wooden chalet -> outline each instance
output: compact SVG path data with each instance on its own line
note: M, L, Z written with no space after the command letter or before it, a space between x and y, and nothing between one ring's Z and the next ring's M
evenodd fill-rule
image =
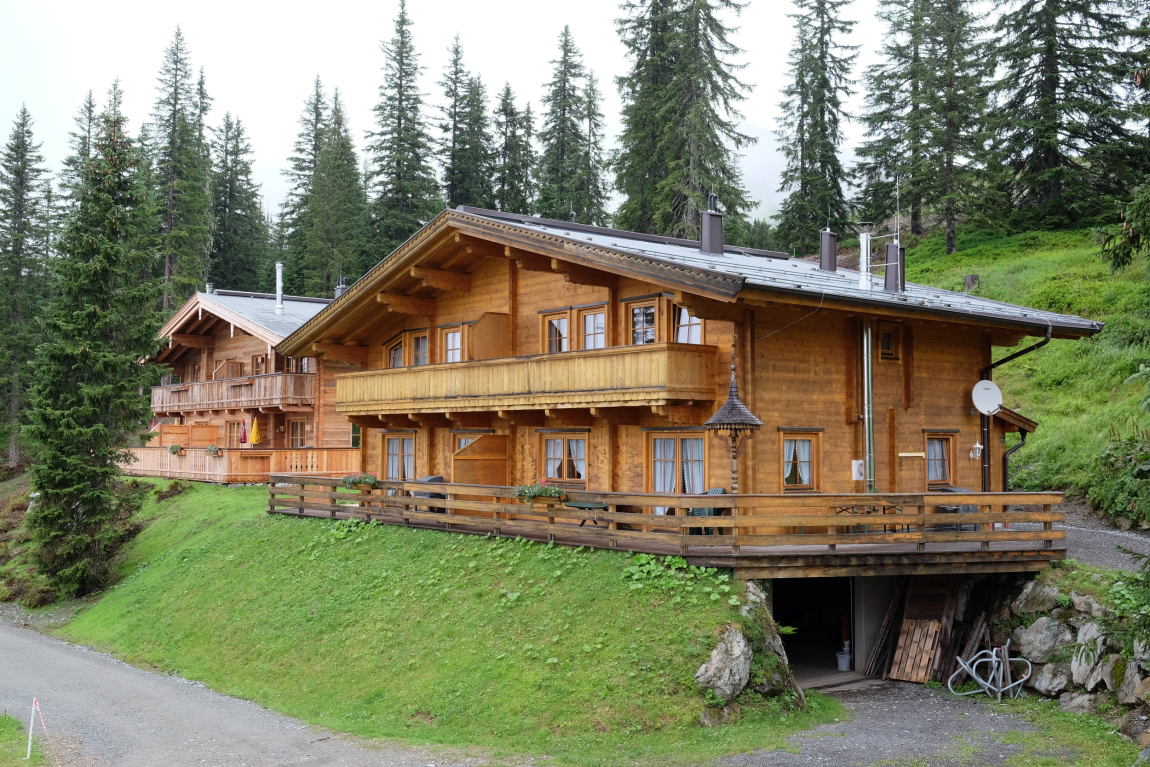
M350 370L344 363L310 357L288 358L276 353L276 344L328 305L332 300L209 289L207 293L196 293L160 330L169 343L153 360L171 370L161 385L151 388L151 404L159 434L144 447L133 449L136 460L124 468L129 474L221 482L266 482L271 472L304 472L338 474L359 470L359 428L334 410L334 374ZM168 449L176 444L184 449L176 455Z
M679 240L463 207L441 213L328 306L308 318L276 347L277 358L310 359L334 372L334 410L360 428L360 466L386 480L380 490L344 491L336 480L304 472L272 472L270 512L340 517L685 556L691 564L734 568L738 577L779 579L771 594L780 621L803 627L812 604L832 615L830 632L839 637L839 617L848 623L860 658L873 643L899 575L1032 572L1065 555L1064 532L1053 529L1059 493L1008 493L1005 484L1006 433L1038 427L1009 409L981 416L971 399L974 385L992 376L995 347L1018 347L1021 354L1051 338L1076 339L1101 331L1101 323L904 282L902 267L886 275L838 269L833 257L816 263L723 244L721 213L704 212L702 241ZM705 425L730 396L737 396L763 425L737 448L738 495L731 495L732 461L728 436ZM562 500L517 500L514 487L543 479L563 486Z

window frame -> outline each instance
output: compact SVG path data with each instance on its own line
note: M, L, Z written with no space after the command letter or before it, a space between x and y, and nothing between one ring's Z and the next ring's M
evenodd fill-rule
M405 340L402 338L386 346L386 360L388 369L397 369L407 366L406 351L407 353ZM398 351L398 360L396 355Z
M457 325L440 328L439 334L439 344L441 360L442 363L451 363L467 361L466 348L466 339L463 325ZM457 350L459 358L455 360L449 359L450 355L453 350L449 347L448 340L452 334L457 334L459 341Z
M882 361L889 361L896 362L901 360L901 324L889 322L881 321L878 324L878 336L879 358ZM891 333L891 348L889 352L883 349L883 336L887 333Z
M430 353L429 335L427 331L417 331L405 336L405 347L409 345L411 350L406 355L407 366L414 367L425 366L431 364ZM423 351L420 353L418 346L421 340L423 343ZM423 362L418 361L421 355Z
M267 359L265 354L251 355L251 375L264 375L267 371L267 367L266 363Z
M659 303L656 298L643 300L631 301L624 304L627 320L628 345L648 345L660 343L659 323ZM641 330L650 330L652 334L652 340L648 342L636 343L635 337L636 328L634 322L636 309L652 308L653 314L652 323L649 327L645 326Z
M539 437L539 474L543 479L571 489L586 489L589 479L589 471L590 465L589 454L590 432L540 432ZM583 479L572 479L567 476L568 461L579 460L570 458L568 443L573 441L581 441L583 445ZM562 476L556 477L548 476L547 461L556 459L549 459L547 455L547 444L549 440L561 441L561 454L558 458Z
M701 345L705 344L705 337L706 327L703 319L693 315L688 307L675 304L672 308L672 317L671 338L673 342L696 345ZM680 328L691 328L694 327L699 327L699 340L696 342L688 341L680 341L678 337ZM679 324L680 312L686 312L689 321L685 324Z
M655 472L656 448L655 439L675 439L675 469L676 487L675 494L687 494L679 481L683 474L683 458L682 441L686 439L697 439L701 441L703 450L702 460L703 468L702 483L704 487L699 494L705 494L711 485L710 464L710 446L707 432L699 430L669 430L645 432L644 451L645 455L644 466L644 490L649 493L660 492L655 490Z
M780 486L783 493L820 493L821 455L821 432L796 429L779 431L779 469ZM809 440L811 444L810 470L811 475L809 483L797 485L786 485L787 467L786 444L787 440Z
M410 432L390 433L384 432L383 437L383 471L384 477L387 481L406 482L414 481L418 475L415 458L415 434ZM406 478L391 476L389 466L391 454L391 446L393 442L398 443L399 451L393 454L399 456L399 464L400 473L404 473L405 458L410 456L411 476ZM405 443L410 443L411 453L405 451Z
M303 419L289 419L287 424L286 433L287 449L303 449L307 444L307 421ZM295 444L296 436L294 432L296 425L299 425L299 444Z
M349 444L351 448L361 448L362 444L362 428L356 423L352 421L351 426L350 440Z
M955 434L934 433L928 432L924 434L924 481L928 490L937 487L950 487L955 486L955 471L956 467L955 456ZM930 443L935 440L942 441L945 446L945 456L947 472L947 478L941 480L937 479L933 480L929 479L930 473Z
M563 353L574 349L571 332L572 324L572 314L570 310L541 314L541 337L542 353L548 354ZM550 331L553 322L563 322L565 335L560 337L562 349L553 349Z
M239 438L241 433L241 421L226 421L225 432L225 443L227 448L232 449L238 449L240 446Z
M578 345L578 350L591 350L603 348L608 348L610 315L607 304L602 304L591 307L580 308L576 313L576 326ZM584 325L586 318L595 316L600 314L603 318L603 333L587 334L584 329ZM588 346L586 342L589 336L602 336L602 346Z

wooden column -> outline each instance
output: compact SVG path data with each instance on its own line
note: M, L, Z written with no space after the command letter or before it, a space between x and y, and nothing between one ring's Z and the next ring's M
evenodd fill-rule
M743 380L740 386L740 390L754 412L759 412L756 396L755 339L755 315L753 311L747 311L743 324L743 336L745 340L741 346L743 350ZM756 474L755 469L759 464L757 457L757 440L751 435L743 457L742 476L743 492L749 494L757 492Z
M509 337L510 356L519 356L518 333L518 304L518 265L514 259L508 259L508 309L510 320Z

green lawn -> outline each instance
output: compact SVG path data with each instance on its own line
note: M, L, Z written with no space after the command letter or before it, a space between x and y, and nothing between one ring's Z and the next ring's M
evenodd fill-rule
M0 715L0 767L38 767L46 763L40 738L34 738L31 759L26 761L25 756L27 752L27 722L22 723L16 719L6 715Z
M708 656L721 625L736 618L741 586L716 572L699 575L684 586L659 590L624 577L635 559L624 552L597 551L394 527L265 515L266 489L196 485L192 491L160 503L150 500L140 514L156 518L124 552L124 579L59 633L69 640L105 649L130 662L181 675L312 723L362 736L485 748L496 754L548 754L559 764L617 764L624 759L688 765L729 753L782 746L787 735L845 714L835 701L813 694L806 713L786 713L777 703L749 694L740 723L709 731L696 723L704 701L692 686L693 673Z
M1138 370L1138 363L1150 361L1150 287L1144 278L1145 262L1112 277L1087 232L1035 232L1006 237L976 231L959 238L959 251L947 257L941 236L930 237L907 253L907 280L962 291L964 274L979 274L981 283L975 293L988 298L1105 321L1105 330L1090 340L1053 340L1047 347L996 370L993 377L1003 389L1006 405L1039 422L1041 426L1012 460L1014 483L1021 489L1081 489L1086 485L1088 466L1106 442L1111 427L1129 430L1131 423L1147 425L1150 416L1137 408L1146 386L1124 384L1125 379ZM996 359L1018 350L996 348ZM1026 346L1038 339L1024 339Z

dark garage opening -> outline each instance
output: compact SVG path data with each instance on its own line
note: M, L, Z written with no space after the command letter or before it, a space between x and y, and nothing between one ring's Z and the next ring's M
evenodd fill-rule
M852 586L850 577L817 578L774 579L773 614L779 626L792 626L796 631L782 637L794 675L801 685L805 680L839 673L835 654L843 650L843 641L852 639ZM852 658L852 668L858 667L857 658ZM851 654L855 655L852 642Z

